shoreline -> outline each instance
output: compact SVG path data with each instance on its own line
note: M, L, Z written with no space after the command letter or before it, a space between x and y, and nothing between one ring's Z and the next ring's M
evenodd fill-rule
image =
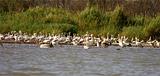
M35 44L35 45L39 43L35 42L26 42L20 41L6 40L1 40L0 43L4 44L8 43L9 44ZM126 46L123 48L128 47L134 47L147 48L147 47L154 48L160 48L160 47L155 47L150 45L146 43L145 43L143 44L141 45L143 46L138 46L134 44L131 44L131 46ZM119 44L117 43L111 43L113 44L109 46L119 46ZM61 45L71 45L73 44L60 43L58 44ZM108 48L106 47L98 47L101 48ZM93 45L91 46L95 47L97 46ZM76 45L79 46L84 44L79 44L81 45Z

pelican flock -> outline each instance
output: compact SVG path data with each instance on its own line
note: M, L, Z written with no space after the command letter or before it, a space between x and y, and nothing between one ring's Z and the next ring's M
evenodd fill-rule
M38 44L40 48L49 48L60 45L73 45L75 46L82 45L84 49L88 49L92 47L90 46L100 47L104 48L110 46L119 46L123 48L124 47L149 47L160 48L160 42L157 40L152 40L151 37L146 41L138 39L137 37L131 39L131 41L128 37L124 36L120 36L119 33L117 37L112 36L114 35L109 35L109 32L106 37L102 36L95 36L92 34L86 33L86 34L81 36L76 34L72 36L70 34L66 34L68 35L61 33L63 34L50 34L46 35L41 33L34 33L32 34L22 33L22 31L17 31L19 32L13 31L12 31L6 34L0 34L0 44L2 47L2 43L23 43Z

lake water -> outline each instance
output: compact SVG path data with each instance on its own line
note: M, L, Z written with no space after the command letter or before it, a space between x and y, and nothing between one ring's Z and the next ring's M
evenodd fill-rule
M0 47L0 76L160 76L160 48L140 48L134 47L128 48L123 48L112 46L111 46L107 48L93 48L86 50L81 46L69 46L71 45L59 47L60 46L58 46L54 48L44 49L39 48L37 45L21 44L4 44L4 48Z

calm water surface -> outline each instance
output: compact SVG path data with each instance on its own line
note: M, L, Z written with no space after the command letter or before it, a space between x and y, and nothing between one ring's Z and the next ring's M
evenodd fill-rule
M156 48L134 48L136 47L128 48L121 48L117 47L111 46L107 48L93 48L86 50L83 49L82 46L68 46L58 47L46 49L40 49L37 45L17 44L4 44L4 48L0 47L0 76L160 76L160 49Z

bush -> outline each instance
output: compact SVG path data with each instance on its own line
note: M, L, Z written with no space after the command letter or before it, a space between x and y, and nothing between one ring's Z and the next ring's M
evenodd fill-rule
M99 10L98 9L96 6L91 6L93 7L88 7L83 11L79 13L81 14L78 14L79 18L78 17L79 26L79 30L82 32L84 32L92 30L93 33L94 32L103 26L105 25L105 15ZM94 31L93 30L95 30L95 31Z
M31 33L35 32L39 32L41 31L45 33L45 32L49 33L50 31L50 33L54 31L55 29L57 33L62 32L69 32L76 33L77 31L77 22L76 24L73 18L72 20L72 15L71 13L66 11L66 10L61 9L51 8L35 7L37 8L31 8L24 12L17 13L13 14L14 13L8 13L5 15L0 15L0 20L1 20L0 22L1 26L0 26L1 28L5 28L7 30L2 31L2 29L0 32L4 32L13 30L17 31L22 30L22 31Z
M123 10L121 7L117 6L113 12L112 11L111 17L109 22L109 26L113 28L114 29L117 29L117 31L121 31L124 26L127 25L127 16L124 15ZM114 28L114 27L115 27L116 28Z
M160 38L160 16L158 16L154 19L152 19L152 21L148 24L150 25L146 25L144 29L146 36L149 37L151 36L153 38Z
M108 12L102 12L95 6L91 6L93 7L88 7L82 11L78 11L77 13L68 11L60 8L42 7L29 8L28 10L21 12L15 12L17 13L9 12L1 12L0 15L0 29L1 27L0 33L6 33L12 31L17 31L22 30L22 32L32 33L36 32L49 33L53 33L57 34L62 33L70 33L68 32L74 33L83 34L87 32L92 33L96 35L107 35L107 33L109 33L113 35L117 35L119 33L123 35L127 36L130 38L134 37L138 37L142 39L146 39L150 36L152 36L152 38L160 38L160 15L155 18L140 16L126 16L123 12L123 8L122 8L118 6L114 11Z

